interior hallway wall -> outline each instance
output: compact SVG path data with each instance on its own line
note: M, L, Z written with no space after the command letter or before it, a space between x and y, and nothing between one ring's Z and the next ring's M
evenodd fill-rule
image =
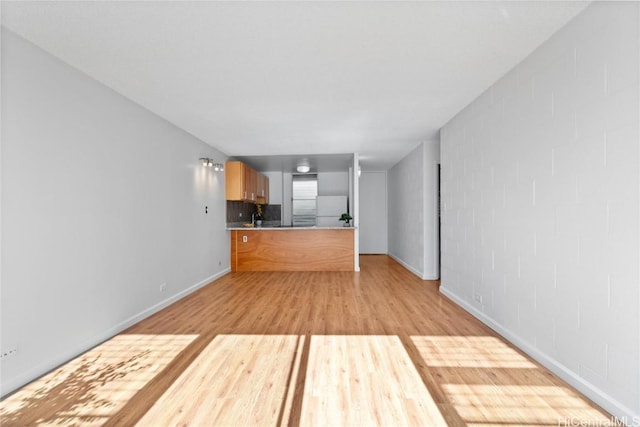
M438 219L437 204L437 176L440 159L440 146L438 141L428 141L420 144L410 153L388 171L387 178L388 208L388 254L412 272L425 280L434 280L439 278L438 239L437 223Z
M386 172L370 172L362 171L359 181L360 201L359 244L361 254L387 254L388 237L387 228L388 224L387 217L387 195Z
M2 359L1 391L3 395L70 359L189 292L225 273L229 268L229 239L225 227L224 175L202 167L198 159L205 156L224 162L225 156L199 140L17 36L2 29L2 191L1 328L2 348L17 348L17 354Z
M609 411L632 422L640 420L640 339L639 248L640 244L639 75L639 2L595 2L456 116L441 130L443 223L442 230L442 291Z

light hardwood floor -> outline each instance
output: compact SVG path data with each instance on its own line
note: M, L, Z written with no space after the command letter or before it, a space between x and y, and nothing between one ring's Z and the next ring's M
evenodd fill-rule
M266 272L234 273L221 278L9 396L0 403L1 426L53 425L166 426L304 425L308 426L368 425L539 426L575 425L582 420L598 426L612 419L562 381L511 346L438 292L438 282L423 282L386 256L361 256L361 272Z

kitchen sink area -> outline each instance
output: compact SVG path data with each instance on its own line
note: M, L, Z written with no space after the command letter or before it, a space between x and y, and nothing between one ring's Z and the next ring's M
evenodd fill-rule
M229 232L231 270L235 272L252 271L357 271L359 267L356 251L357 228L345 225L343 218L350 218L350 202L352 193L349 169L353 164L353 155L344 155L325 160L308 158L311 173L296 173L295 163L282 167L284 159L268 159L257 157L227 161L225 168L226 202L226 228Z

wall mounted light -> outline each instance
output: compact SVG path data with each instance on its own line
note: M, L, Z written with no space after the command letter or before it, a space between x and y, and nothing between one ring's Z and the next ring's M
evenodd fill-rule
M213 159L207 158L200 158L201 164L202 162L203 167L208 167L212 168L216 171L224 171L224 163L215 163Z

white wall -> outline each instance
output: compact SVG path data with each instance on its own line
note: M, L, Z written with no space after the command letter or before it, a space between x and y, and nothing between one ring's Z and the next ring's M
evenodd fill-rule
M387 180L388 190L388 254L418 276L426 280L439 279L439 271L437 229L437 166L439 162L439 142L430 141L422 143L397 164L388 171Z
M317 174L318 178L318 196L332 196L341 195L348 196L349 192L349 176L347 171L343 172L321 172Z
M292 180L293 174L289 173L283 173L282 201L282 225L292 225L292 185Z
M18 346L17 355L2 359L2 395L11 391L114 334L180 296L229 270L228 234L225 229L224 175L200 167L197 158L205 156L225 161L221 153L11 33L2 31L2 195L1 325L2 349ZM159 292L164 282L167 290Z
M386 254L388 241L387 228L388 224L387 219L387 197L386 172L367 172L363 171L359 179L360 201L359 244L361 254Z
M280 170L276 172L263 172L261 173L269 178L269 204L282 204L283 188L283 174Z
M358 272L360 271L359 258L360 251L359 242L360 208L359 176L358 171L360 170L359 155L358 153L353 153L353 166L349 168L349 171L347 175L348 189L348 197L350 205L350 212L353 218L352 222L354 229L354 271Z
M640 420L640 394L639 195L639 28L639 3L594 3L441 129L442 154L443 242L441 290L614 414L631 422Z
M438 210L438 193L439 189L438 172L438 167L440 163L440 143L432 141L424 143L424 149L423 162L424 166L423 183L424 192L423 205L424 221L423 236L424 247L423 262L423 279L432 280L440 279L439 215Z

